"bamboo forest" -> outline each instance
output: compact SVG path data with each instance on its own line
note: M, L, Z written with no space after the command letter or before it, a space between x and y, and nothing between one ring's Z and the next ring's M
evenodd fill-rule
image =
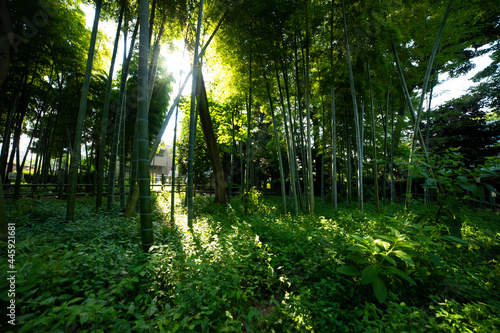
M0 0L0 315L0 332L500 332L500 0Z

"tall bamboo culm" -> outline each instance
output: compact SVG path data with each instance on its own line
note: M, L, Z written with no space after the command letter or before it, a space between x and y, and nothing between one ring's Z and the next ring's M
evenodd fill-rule
M70 169L68 197L66 220L70 221L74 220L75 214L75 210L78 175L78 168L80 164L81 156L81 142L84 122L87 104L87 99L90 83L90 78L92 70L95 47L97 36L98 26L101 10L102 0L97 0L96 5L95 14L88 55L84 80L81 96L76 128L74 143L72 147Z
M188 216L187 217L188 226L192 229L194 217L194 206L193 199L194 191L193 187L194 173L194 149L196 133L196 115L195 111L196 107L196 89L198 70L198 50L200 43L200 37L201 25L203 10L203 0L200 0L199 5L198 18L196 32L196 38L193 61L192 76L192 83L191 102L189 124L189 133L188 156L188 170L187 199Z
M149 0L140 0L140 29L139 52L138 85L138 110L137 114L138 130L138 138L137 142L138 148L138 180L139 192L140 214L142 250L147 253L154 242L152 226L151 206L149 164L149 144L148 121L148 65L149 43L149 31L148 27L149 15Z

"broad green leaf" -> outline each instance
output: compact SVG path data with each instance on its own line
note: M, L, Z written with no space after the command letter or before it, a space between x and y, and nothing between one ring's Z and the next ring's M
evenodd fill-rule
M455 236L449 235L444 235L446 236L441 236L441 239L450 241L465 245L469 245L470 244L466 241Z
M372 265L365 267L362 272L362 284L366 285L367 284L374 282L377 279L378 275L378 269L376 266Z
M387 255L383 254L381 254L385 260L386 260L393 265L396 266L396 261L391 257Z
M358 255L355 253L353 253L349 255L348 254L347 258L357 263L366 264L370 263L370 261L368 259Z
M374 244L372 244L369 248L372 253L375 254L379 254L381 252L379 247Z
M477 187L477 186L473 184L468 184L470 185L461 185L462 188L469 191L474 192L476 191Z
M135 306L134 302L130 302L130 303L127 313L129 313L129 314L134 312L135 310Z
M417 235L414 237L418 238L416 239L422 243L425 243L431 240L432 239L426 236L421 235Z
M387 235L379 235L377 234L376 236L381 239L382 239L386 240L390 242L394 242L398 239L396 237L392 237Z
M207 325L208 321L208 320L206 317L201 323L202 331L204 331Z
M407 265L414 266L415 264L411 257L405 252L401 250L397 250L393 251L393 253L407 264Z
M70 294L64 294L60 296L59 295L59 300L65 300L72 297L71 296Z
M47 298L43 300L40 304L43 305L53 304L54 302L57 298L56 296L52 296L52 297Z
M460 207L458 204L454 203L450 203L448 206L450 211L453 215L454 219L459 220L461 224L461 212Z
M401 236L401 232L400 234L399 230L392 228L391 229L391 234L397 237L400 237Z
M359 276L360 274L359 270L355 267L351 266L342 266L336 269L337 272L343 274L350 276Z
M379 303L384 303L387 297L387 289L383 280L377 277L375 281L372 284L375 295Z
M397 275L409 282L411 286L416 285L415 281L408 275L402 271L395 267L394 267L388 266L390 267L386 267L388 271Z
M158 308L156 306L156 300L153 300L150 306L147 311L147 315L151 317L156 311L157 313Z
M437 265L441 267L445 267L446 265L445 261L441 258L438 256L434 254L430 254L431 260L437 264Z
M377 244L381 245L384 249L385 250L389 249L390 245L391 244L387 242L380 239L377 239L374 241L376 245Z
M357 252L366 251L367 249L367 247L358 245L353 245L346 249L349 251Z
M82 325L87 322L89 318L89 314L87 312L84 312L80 313L80 324Z
M430 212L419 213L414 219L413 222L414 223L413 227L419 229L422 227L419 225L427 221L432 215L432 213Z
M68 303L68 305L73 303L78 302L84 299L85 298L79 297L78 297L71 299Z
M357 235L351 235L351 239L352 238L357 241L361 243L365 242L367 240Z
M418 245L421 245L416 242L407 240L403 240L405 241L402 241L397 244L399 248L400 247L403 247L409 249L410 249L420 246Z

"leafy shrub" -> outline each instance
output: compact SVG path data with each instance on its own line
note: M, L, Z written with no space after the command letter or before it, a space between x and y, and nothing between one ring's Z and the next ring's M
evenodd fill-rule
M471 193L478 199L479 199L485 185L490 191L496 191L491 185L485 184L476 184L482 177L493 176L497 174L492 167L496 162L492 159L488 159L484 165L480 166L473 170L466 167L464 156L455 148L450 148L439 154L435 154L425 155L421 153L416 153L415 158L412 163L403 160L400 164L411 170L412 177L425 179L424 188L437 190L437 209L432 213L435 223L443 223L448 226L451 235L460 238L462 237L461 230L463 224L462 211L461 206L471 198L466 195L467 191ZM431 218L430 214L427 218Z
M45 218L30 222L28 216L42 216L50 208L56 217L64 208L60 201L35 201L27 208L9 204L9 215L21 223L17 229L18 299L18 326L23 331L142 332L229 332L332 331L344 332L371 331L454 331L458 327L462 330L494 332L499 325L500 293L500 225L491 222L498 219L498 214L462 208L463 240L459 243L448 235L445 227L420 220L421 213L429 208L414 206L415 212L406 212L398 205L386 206L380 216L368 204L364 213L343 207L336 211L322 207L322 217L279 215L278 199L259 198L259 207L252 216L244 214L243 204L236 199L228 207L211 205L211 198L199 197L195 203L197 212L192 228L187 227L187 219L178 212L175 223L165 223L166 196L155 198L154 226L156 244L148 254L141 253L138 221L124 218L114 212L95 214L92 199L80 200L77 221L68 223L47 214ZM377 302L371 281L363 286L363 270L365 282L374 276L374 270L388 289L384 303ZM353 266L360 274L354 277L337 272L344 266ZM5 269L0 270L0 288L6 289Z

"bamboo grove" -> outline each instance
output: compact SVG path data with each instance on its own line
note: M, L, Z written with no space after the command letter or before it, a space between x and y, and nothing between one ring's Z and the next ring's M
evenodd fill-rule
M0 96L2 148L0 162L3 184L15 183L13 199L20 197L21 172L14 181L7 179L15 164L21 170L31 155L28 184L57 184L60 197L67 193L67 220L74 219L77 184L87 184L96 199L96 209L114 210L115 187L117 183L120 209L132 215L138 202L144 251L153 245L151 215L149 166L169 122L177 122L179 111L184 113L181 126L175 134L173 175L187 177L186 203L188 220L192 226L194 190L208 172L215 176L216 202L225 203L237 191L248 196L253 191L270 189L281 196L283 213L315 212L315 204L338 206L339 200L355 203L363 211L365 199L375 202L377 209L388 201L406 200L408 205L425 193L425 200L432 200L432 193L419 182L412 182L417 171L400 167L443 153L446 148L461 148L468 168L475 168L489 157L499 156L498 81L500 8L497 0L383 1L241 0L237 1L123 0L98 0L88 3L96 8L92 31L86 29L80 0L19 1L1 0L3 16L6 12L11 22L1 29L10 65ZM438 75L462 76L474 67L473 58L489 53L492 62L475 77L479 83L465 95L436 109L430 107ZM166 69L160 51L178 39L183 39L193 68L181 78L179 96L170 96L174 78ZM441 122L451 110L459 110L447 123L452 128L465 113L482 134L479 148L470 135L443 143L446 126ZM114 21L117 35L106 37L98 27L102 21ZM30 135L29 150L21 157L20 140L22 132ZM192 80L191 96L180 97L189 76ZM118 43L124 43L123 59L117 59ZM106 39L113 37L113 49L108 49ZM432 167L423 169L433 180ZM211 80L204 83L208 72Z

